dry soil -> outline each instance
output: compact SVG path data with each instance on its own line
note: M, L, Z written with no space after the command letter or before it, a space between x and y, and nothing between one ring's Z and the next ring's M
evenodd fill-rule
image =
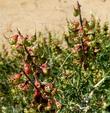
M18 27L20 29L22 33L33 34L36 28L37 31L45 30L45 28L53 32L61 33L66 30L66 19L70 19L74 18L72 14L73 6L73 4L77 1L75 0L0 0L0 40L0 44L4 44L2 43L6 41L4 41L2 35L3 33L8 34L9 31L11 30L15 32ZM106 21L110 21L110 0L79 0L80 3L82 7L82 12L84 17L89 17L90 13L91 12L101 19L103 22Z

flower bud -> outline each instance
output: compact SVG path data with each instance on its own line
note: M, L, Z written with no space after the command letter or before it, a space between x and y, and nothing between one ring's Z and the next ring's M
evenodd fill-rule
M14 78L15 80L19 80L21 78L22 74L20 73L16 74L15 74Z

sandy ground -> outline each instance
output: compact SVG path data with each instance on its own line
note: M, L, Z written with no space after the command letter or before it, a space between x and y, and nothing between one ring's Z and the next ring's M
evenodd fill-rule
M74 4L76 0L0 0L0 36L1 34L0 41L1 41L0 44L3 43L3 39L2 35L3 33L7 33L11 30L10 29L16 32L16 28L19 28L25 35L25 33L29 34L33 34L36 28L37 31L45 30L45 28L49 29L51 31L61 33L65 30L66 30L66 18L69 19L73 18L72 14L73 4ZM79 0L80 3L82 7L82 11L83 15L84 16L88 17L90 14L90 12L92 12L104 21L106 21L104 20L110 21L110 0L105 0L105 3L104 0Z

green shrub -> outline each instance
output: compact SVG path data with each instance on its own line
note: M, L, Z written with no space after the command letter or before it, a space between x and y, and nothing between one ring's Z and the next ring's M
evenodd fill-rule
M22 35L18 29L18 33L8 38L7 38L11 46L10 56L5 52L1 53L0 58L0 86L1 90L0 94L1 100L0 98L1 104L1 112L6 113L36 113L40 112L45 113L104 113L110 112L110 86L109 88L110 80L110 75L109 77L110 71L110 36L108 28L108 24L106 22L101 28L100 21L96 19L92 14L90 20L85 19L82 18L81 11L79 3L77 3L77 7L74 8L74 16L78 16L80 18L77 20L73 20L68 22L68 32L62 36L63 40L57 39L50 32L45 36L41 33L30 36L26 35L26 36ZM65 42L66 46L62 44Z

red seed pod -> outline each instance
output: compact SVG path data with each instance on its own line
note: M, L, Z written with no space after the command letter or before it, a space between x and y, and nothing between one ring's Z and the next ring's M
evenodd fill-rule
M30 64L26 63L24 65L24 71L28 76L31 72L31 68Z
M39 90L40 89L35 89L34 93L34 97L39 97L41 94Z
M83 27L80 26L79 31L79 33L84 33Z
M48 70L48 67L46 63L42 64L40 67L42 70L44 74L47 74Z
M41 86L40 82L37 80L36 79L35 83L34 83L37 88L40 88Z
M12 36L11 35L10 42L12 44L16 44L18 40L18 35L17 34Z
M28 51L31 52L32 52L32 48L28 48Z
M22 74L20 73L16 74L15 74L14 78L15 80L19 80L21 78Z
M19 39L24 39L24 36L23 35L19 35Z
M24 40L24 36L20 34L18 37L18 43L21 44L22 44L22 43Z
M15 81L19 80L21 78L22 74L18 73L19 74L15 74L15 75L10 77L10 80Z
M11 38L16 41L18 40L18 34L14 35L11 37Z
M27 47L27 49L30 54L30 55L34 55L33 50L33 49L29 47L28 49Z

